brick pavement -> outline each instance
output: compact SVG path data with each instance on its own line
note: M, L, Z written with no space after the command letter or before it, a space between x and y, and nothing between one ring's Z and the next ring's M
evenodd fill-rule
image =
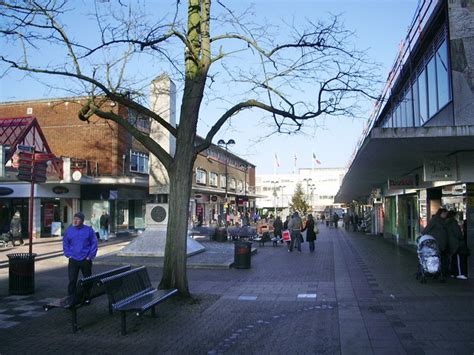
M309 254L307 242L303 244L303 252L288 253L284 247L258 247L258 253L252 257L252 268L247 270L225 269L190 269L188 273L190 289L195 297L191 300L172 299L158 306L156 320L147 316L140 318L129 317L129 335L121 337L119 315L108 316L106 308L106 300L102 299L79 311L79 333L70 333L70 313L53 309L44 316L27 317L15 326L1 330L0 354L27 353L121 353L209 354L230 353L263 354L314 353L345 354L472 354L474 350L474 286L472 280L450 280L444 284L434 281L422 285L413 278L417 263L415 254L395 246L377 237L322 227L315 254ZM38 300L63 293L67 276L64 259L50 258L37 262L37 287L33 298ZM0 296L6 296L7 281L4 267L0 272ZM149 266L152 281L156 284L160 280L161 268ZM98 264L95 269L99 271L109 268L104 264ZM0 308L5 306L5 300L0 297Z

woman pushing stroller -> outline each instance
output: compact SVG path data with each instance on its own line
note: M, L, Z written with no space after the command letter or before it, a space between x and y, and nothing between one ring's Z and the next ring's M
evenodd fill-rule
M449 266L449 257L448 238L448 234L446 226L446 219L449 212L444 208L439 208L437 212L430 220L426 228L422 231L422 235L427 235L431 236L436 240L440 256L441 268L441 281L445 282L447 278Z

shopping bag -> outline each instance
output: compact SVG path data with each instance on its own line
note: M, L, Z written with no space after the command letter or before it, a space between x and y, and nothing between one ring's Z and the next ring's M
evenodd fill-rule
M291 241L291 238L289 230L284 230L282 233L283 241Z

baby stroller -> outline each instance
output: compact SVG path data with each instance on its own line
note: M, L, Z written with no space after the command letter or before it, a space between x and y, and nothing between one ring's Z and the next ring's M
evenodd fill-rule
M437 242L435 238L429 235L422 235L417 240L417 252L419 264L418 266L418 270L416 274L416 278L422 283L427 283L426 277L430 276L434 278L438 278L440 272L441 262L440 258L440 254Z
M12 246L14 245L14 241L12 236L11 233L7 232L8 233L4 233L0 234L0 247L4 248L10 246L10 245Z

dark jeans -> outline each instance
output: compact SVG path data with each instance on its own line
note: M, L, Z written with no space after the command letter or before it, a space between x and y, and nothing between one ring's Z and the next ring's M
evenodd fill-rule
M314 252L315 250L315 241L309 241L309 246L310 252Z
M297 251L301 251L301 232L298 230L294 230L292 231L291 232L291 240L289 250L292 251L294 246L299 250ZM296 246L295 244L296 242Z
M441 270L441 276L442 278L446 278L450 275L448 275L450 261L449 254L447 250L440 252Z
M71 258L69 259L68 270L69 281L68 288L68 295L74 295L76 291L76 287L79 273L81 270L83 277L91 276L92 272L92 260L86 260L78 261ZM84 290L84 297L87 299L90 290L90 286L89 288Z

